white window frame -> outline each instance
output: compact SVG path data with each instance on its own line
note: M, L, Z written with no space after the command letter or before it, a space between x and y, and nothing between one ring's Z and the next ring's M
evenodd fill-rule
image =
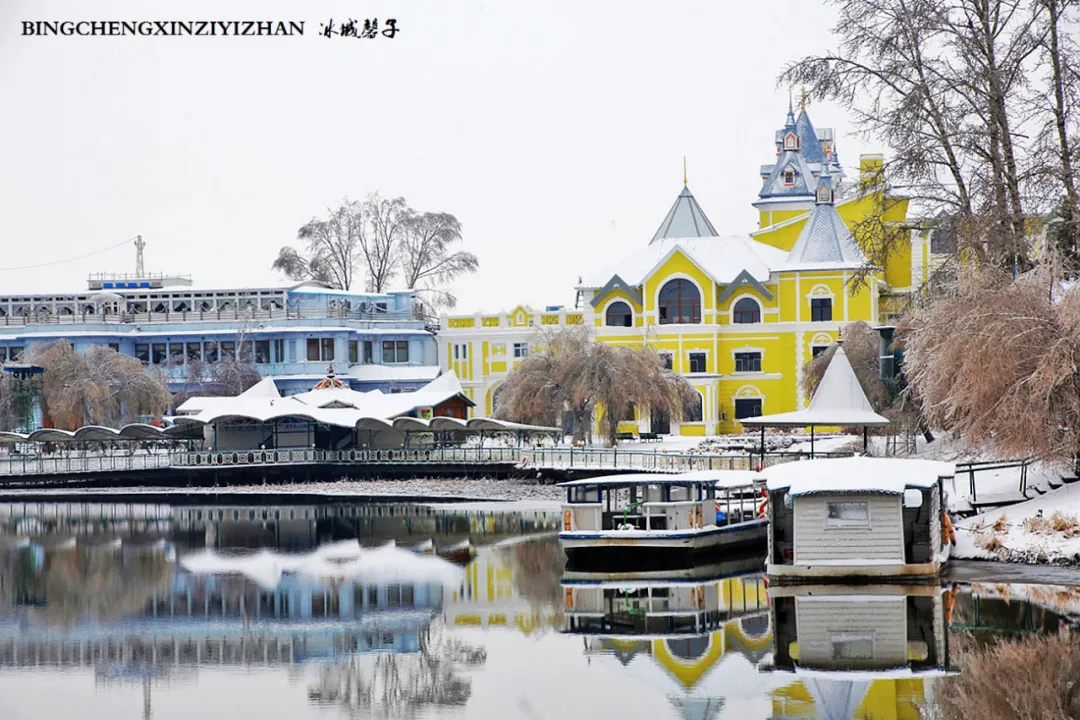
M635 327L638 313L635 310L632 302L622 297L616 296L611 298L604 304L600 315L601 319L601 326L605 328L618 328L629 329ZM630 326L616 326L608 325L607 320L607 314L610 306L618 302L622 302L630 309Z
M765 309L761 300L752 294L748 293L743 293L733 298L729 306L728 317L729 325L752 326L764 323L765 317ZM759 319L757 323L739 323L735 322L736 312L735 308L738 302L745 298L749 298L757 304L759 312Z
M869 499L865 500L826 500L826 528L831 530L834 529L872 529L871 516ZM833 505L865 506L865 518L860 518L854 519L848 518L830 517L831 509Z
M764 351L758 348L745 347L732 350L733 369L733 375L758 375L763 373L764 361ZM737 360L736 356L740 354L748 354L753 353L759 355L759 364L762 369L755 371L741 371L737 369Z
M529 345L527 342L515 343L513 345L514 358L521 359L529 356Z
M687 374L704 374L709 372L710 359L708 350L695 349L686 351L686 360ZM691 365L690 355L699 354L704 355L705 359L705 370L695 372L690 369Z
M693 277L684 273L673 273L670 275L664 276L663 281L659 282L653 296L653 304L656 326L664 325L665 327L672 326L676 328L683 326L700 326L705 324L706 304L706 293L700 283ZM669 282L678 279L686 280L693 284L697 289L699 293L700 311L700 320L696 323L661 323L660 319L659 304L659 297L662 290Z

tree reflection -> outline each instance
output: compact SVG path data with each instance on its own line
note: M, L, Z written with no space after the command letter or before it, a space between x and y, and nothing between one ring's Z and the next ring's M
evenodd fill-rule
M562 590L560 582L566 563L566 556L555 537L547 537L515 544L505 550L512 570L513 583L518 592L536 608L551 607L559 618L564 610Z
M447 636L441 625L428 625L421 631L419 652L406 654L384 652L356 655L335 659L318 668L318 676L308 690L309 700L317 704L336 705L353 717L400 718L416 717L427 707L463 706L471 695L471 682L458 674L463 670L482 665L486 660L486 650Z

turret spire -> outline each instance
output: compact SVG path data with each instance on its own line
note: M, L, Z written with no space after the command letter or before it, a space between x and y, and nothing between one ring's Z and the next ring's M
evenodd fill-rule
M687 170L686 157L684 155L683 160L684 178L683 176L684 187L688 186Z

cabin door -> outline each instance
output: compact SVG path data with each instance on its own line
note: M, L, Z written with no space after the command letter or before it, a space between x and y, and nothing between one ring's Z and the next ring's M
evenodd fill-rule
M670 418L668 414L657 410L650 411L650 431L655 434L670 434Z

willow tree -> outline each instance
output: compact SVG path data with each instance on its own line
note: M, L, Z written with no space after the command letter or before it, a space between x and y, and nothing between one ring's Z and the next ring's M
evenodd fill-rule
M94 346L83 352L76 352L69 342L62 340L33 349L26 357L26 361L44 368L42 402L44 414L51 419L53 427L71 430L90 424L116 427L135 420L140 416L159 416L168 406L171 397L163 379L152 373L138 360L106 347Z
M585 440L599 411L608 441L614 445L620 421L631 416L634 411L664 413L675 419L682 417L685 409L701 397L684 379L667 369L661 356L650 348L615 347L591 340L587 328L577 326L541 336L539 350L525 359L509 375L503 385L495 411L495 416L512 421L556 425L565 410L574 416L574 440Z

